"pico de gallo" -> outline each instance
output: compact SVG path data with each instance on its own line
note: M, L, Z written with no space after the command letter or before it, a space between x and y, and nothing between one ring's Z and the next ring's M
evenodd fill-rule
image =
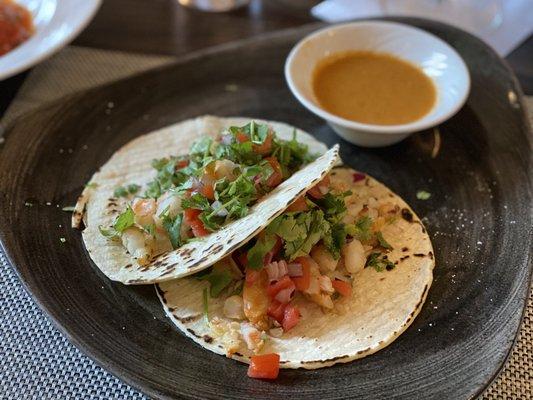
M297 141L295 131L291 140L281 140L270 126L253 122L246 125L230 127L215 137L204 137L194 142L188 155L171 157L153 160L152 166L155 170L155 178L143 187L135 183L115 188L114 198L127 198L127 205L124 211L118 215L112 226L99 226L101 234L110 239L119 240L140 265L146 265L157 255L177 248L191 240L208 235L229 222L245 216L252 205L300 168L314 159L307 146Z
M210 268L194 275L196 279L208 281L210 285L204 292L204 311L214 336L222 340L229 357L244 343L251 354L248 376L255 378L276 379L279 367L279 354L260 354L268 337L281 337L300 323L302 316L298 305L307 302L315 303L326 312L337 312L335 303L344 298L351 298L354 275L366 267L374 268L379 272L393 269L395 265L387 258L387 254L392 248L383 235L381 230L385 225L393 222L400 213L399 207L391 203L380 204L376 202L354 206L358 195L351 190L357 187L356 182L364 182L365 174L352 173L350 182L330 174L299 198L281 215L271 222L266 229L250 242ZM208 296L223 299L223 312L225 319L217 317L209 319Z

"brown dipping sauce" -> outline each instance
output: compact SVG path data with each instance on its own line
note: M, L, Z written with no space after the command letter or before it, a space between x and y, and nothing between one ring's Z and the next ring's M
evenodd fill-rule
M11 0L0 0L0 57L25 41L33 34L34 30L31 13L27 9Z
M320 106L327 111L340 117L362 123L380 125L393 125L410 123L419 119L428 113L436 102L436 89L431 79L419 68L413 64L390 55L386 54L363 51L333 54L320 62L313 72L312 85L315 96Z

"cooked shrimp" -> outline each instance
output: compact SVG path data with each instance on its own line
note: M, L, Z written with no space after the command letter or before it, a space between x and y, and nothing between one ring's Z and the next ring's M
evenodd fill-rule
M152 246L152 242L151 238L144 234L139 228L135 227L130 227L122 232L121 240L124 246L131 255L137 260L140 265L145 265L149 262L153 252Z
M234 295L227 298L224 303L223 310L225 316L229 318L236 319L244 319L245 315L244 314L244 309L243 298L238 295Z
M241 324L241 329L240 329L242 337L246 344L249 350L251 350L255 353L259 352L263 345L264 345L264 341L261 337L262 335L260 331L250 324L245 322Z
M326 248L323 244L319 244L314 247L311 252L311 257L318 265L320 269L320 272L325 273L335 270L337 266L338 262L333 256Z
M235 173L235 169L239 166L226 158L222 160L216 160L214 168L214 172L216 179L220 179L225 178L230 182L236 179L237 175Z
M355 239L347 243L342 247L341 251L344 258L344 264L347 271L352 274L361 271L364 267L366 262L365 251L364 247L359 240Z
M165 192L157 201L157 209L153 218L154 221L157 227L162 229L163 227L162 214L165 213L170 217L174 217L179 214L182 210L181 206L181 202L182 198L174 193L170 192Z
M269 304L269 300L267 292L268 280L268 276L265 270L263 270L258 274L258 278L252 283L245 283L243 290L244 313L248 320L257 327L262 330L266 330L269 326L267 313Z
M149 225L153 223L153 217L156 211L156 203L154 199L148 199L136 198L133 202L132 207L135 217L135 222L141 226L145 226Z

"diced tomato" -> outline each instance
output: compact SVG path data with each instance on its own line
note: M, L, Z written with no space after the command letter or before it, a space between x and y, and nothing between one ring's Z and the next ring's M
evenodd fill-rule
M276 235L276 241L273 247L264 257L263 263L266 265L270 263L279 253L282 247L282 241L280 237Z
M266 137L263 143L259 145L257 144L253 144L252 148L253 150L256 154L265 155L271 152L272 146L272 134L269 132Z
M269 177L266 182L266 183L269 187L273 188L280 184L282 181L283 177L281 167L276 157L272 156L273 157L267 157L266 159L269 163L273 170L273 172Z
M321 199L327 192L326 188L327 189L329 190L330 180L329 175L326 175L320 182L306 192L315 199ZM323 192L322 190L324 190L324 194Z
M304 291L308 289L310 285L311 281L311 265L310 261L308 257L298 257L293 261L302 265L302 270L303 274L299 277L293 277L293 282L295 283L296 289L300 291Z
M245 283L250 286L254 284L253 283L259 279L261 271L257 270L253 270L248 268L246 270Z
M185 209L184 212L184 219L186 223L190 226L195 237L200 237L208 235L210 233L205 227L203 222L198 218L202 211L195 209Z
M189 165L189 161L188 159L185 159L177 161L175 168L177 169L181 169L187 167Z
M237 132L235 136L237 141L240 143L242 143L250 141L250 139L247 135L242 132Z
M200 193L208 199L210 200L214 200L215 196L214 195L214 189L213 185L203 184L200 190Z
M300 196L302 197L297 198L297 200L288 207L286 211L291 212L296 212L305 211L309 208L308 207L305 196Z
M248 370L248 376L252 378L267 379L276 379L279 373L280 357L277 353L271 353L270 354L258 355L251 356L250 363Z
M284 311L287 305L276 300L272 300L268 309L268 310L267 314L281 324L283 320L284 316Z
M351 297L352 293L352 288L350 284L341 280L336 279L332 281L332 285L335 290L340 294L345 297Z
M298 324L300 317L299 309L291 304L289 304L285 307L284 312L283 319L282 324L281 322L284 331L288 331Z
M270 297L273 298L282 290L285 289L293 288L296 286L295 285L291 278L287 275L286 274L283 278L276 282L272 284L267 288L267 292Z

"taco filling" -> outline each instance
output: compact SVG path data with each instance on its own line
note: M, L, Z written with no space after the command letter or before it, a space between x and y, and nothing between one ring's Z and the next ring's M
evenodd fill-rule
M111 226L99 226L100 233L110 239L119 240L140 265L148 265L155 256L176 249L189 242L217 231L223 226L247 215L250 208L262 198L295 172L315 158L310 153L307 146L298 142L294 131L292 140L281 140L270 126L253 122L246 125L229 127L216 137L202 137L192 144L188 155L170 157L153 160L152 165L156 174L155 178L146 185L144 192L140 193L141 186L133 182L115 188L114 197L127 199L126 209L118 215ZM268 236L266 245L273 240Z
M250 377L271 378L278 374L271 373L275 358L279 368L279 354L263 354L263 347L270 338L282 338L300 323L303 310L312 304L321 308L324 313L341 313L346 299L352 299L352 284L357 274L365 268L371 268L378 272L392 271L396 264L387 258L393 249L382 230L393 223L400 217L400 207L394 202L381 201L371 198L363 204L358 194L353 192L367 179L365 175L355 172L339 175L328 175L288 207L285 212L273 220L257 237L210 268L193 275L196 280L209 282L209 286L203 288L204 316L213 336L224 344L226 355L230 357L245 345L250 357L251 366L248 373ZM223 318L211 317L209 311L210 297L222 306Z

